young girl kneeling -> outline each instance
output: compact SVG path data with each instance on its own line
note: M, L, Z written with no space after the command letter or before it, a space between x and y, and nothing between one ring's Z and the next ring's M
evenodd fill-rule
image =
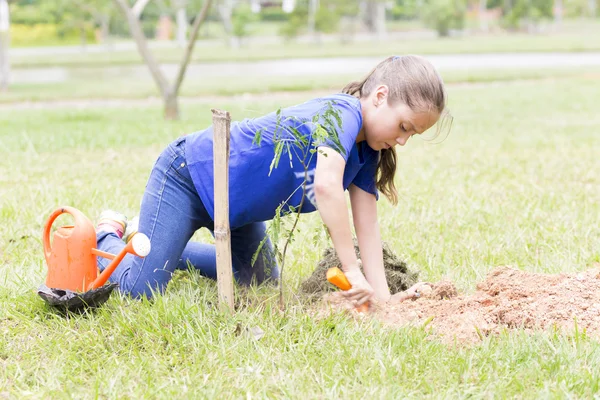
M395 146L405 144L411 136L425 132L439 120L446 108L446 95L442 78L425 58L410 55L389 57L377 65L364 80L347 85L342 93L315 99L257 118L231 123L229 190L232 261L235 278L241 284L259 283L279 277L271 243L267 239L254 263L253 257L266 236L266 221L271 220L282 203L304 213L318 211L330 234L342 268L352 286L346 295L360 305L372 298L387 302L390 296L385 276L376 202L381 191L392 203L398 202L394 181L396 169ZM189 241L199 228L214 229L214 208L213 131L210 127L175 140L163 151L152 169L142 201L138 227L128 226L126 218L119 213L109 211L102 214L98 223L97 236L99 250L117 253L136 229L149 237L153 249L145 259L128 255L109 279L119 284L121 291L135 297L150 297L153 292L163 292L176 269L187 269L190 264L207 277L216 278L215 246ZM345 200L345 189L349 192L354 225L362 258L363 276L354 249L349 216ZM271 168L276 145L287 142L293 158L292 163L284 154L276 167ZM298 141L316 150L302 163L295 159ZM107 261L99 258L99 269L105 268Z

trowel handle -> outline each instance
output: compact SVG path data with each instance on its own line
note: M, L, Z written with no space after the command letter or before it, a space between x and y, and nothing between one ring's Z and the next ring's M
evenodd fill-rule
M138 232L133 237L121 251L114 257L109 265L105 269L90 285L87 290L96 289L104 285L121 261L122 261L126 254L130 253L140 257L145 257L150 253L151 247L149 239L145 234ZM100 252L98 254L110 259L110 254L105 255Z
M336 267L332 267L327 270L326 276L328 281L340 289L346 291L352 288L350 283L345 275L342 270ZM369 308L369 302L366 302L356 307L356 311L361 312L359 313L367 312Z

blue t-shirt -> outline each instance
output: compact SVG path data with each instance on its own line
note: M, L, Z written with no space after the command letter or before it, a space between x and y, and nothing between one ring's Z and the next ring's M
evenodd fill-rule
M308 169L308 178L306 186L306 196L301 212L305 213L315 211L314 176L318 153L304 153L309 148L293 146L294 135L306 138L306 144L313 148L312 144L331 147L339 152L346 161L342 187L346 189L352 184L378 197L376 186L376 170L380 153L370 148L364 140L357 145L356 138L362 126L361 104L358 99L350 95L338 94L316 99L253 119L245 119L231 124L229 172L229 197L230 225L232 229L254 222L271 220L275 215L277 207L286 201L283 210L287 212L290 206L297 208L301 203L305 170L300 160L304 159ZM190 134L186 139L186 158L191 176L198 193L207 211L214 220L213 126L205 130ZM321 116L320 126L335 126L339 140L338 144L328 140L321 143L316 142L314 115ZM275 152L274 134L287 150L282 154L277 167L270 168ZM340 118L329 118L330 125L323 123L328 111L335 110ZM260 144L254 143L257 131L261 136Z

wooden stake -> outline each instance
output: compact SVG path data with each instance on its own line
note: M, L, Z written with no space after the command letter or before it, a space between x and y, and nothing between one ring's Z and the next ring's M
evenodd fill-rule
M228 309L232 311L234 308L232 263L229 218L229 166L230 144L230 115L227 111L212 109L213 119L214 187L214 206L215 221L214 232L216 244L217 278L218 285L219 305L222 310Z

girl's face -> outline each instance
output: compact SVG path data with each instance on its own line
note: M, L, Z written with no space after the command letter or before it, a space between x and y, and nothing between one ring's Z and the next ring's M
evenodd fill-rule
M375 150L389 149L398 144L404 146L410 137L416 134L420 134L432 127L437 121L441 115L435 111L419 112L415 112L405 104L399 102L394 105L390 105L388 101L388 87L385 85L381 85L366 98L361 98L362 113L363 119L363 126L357 138L357 143L365 139L370 147Z

